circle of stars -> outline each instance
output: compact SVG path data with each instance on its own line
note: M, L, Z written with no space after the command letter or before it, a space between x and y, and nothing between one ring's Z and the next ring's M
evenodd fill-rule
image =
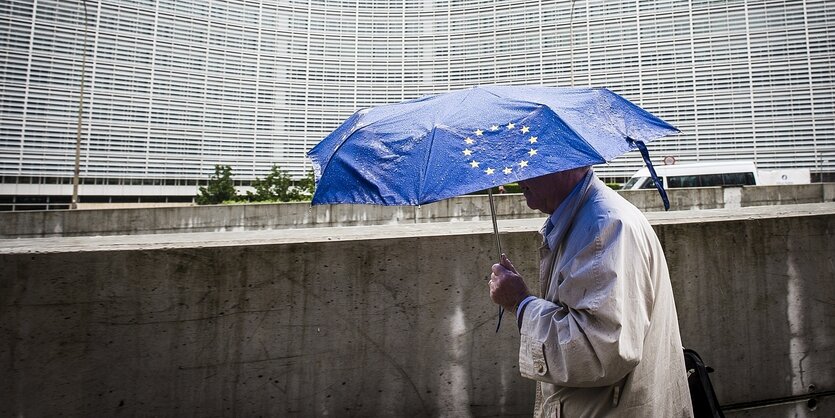
M463 141L465 146L462 151L463 157L469 157L469 164L471 168L481 170L486 176L494 175L497 171L502 173L507 176L512 174L516 168L520 170L529 167L530 160L521 160L512 166L506 166L498 170L492 167L481 167L483 162L479 161L474 158L474 152L471 148L477 141L483 138L485 134L485 130L479 129L475 129L470 136L466 136ZM529 144L527 154L530 159L538 154L537 148L538 136L528 135L531 127L524 125L518 128L514 122L510 122L503 126L492 124L488 129L489 132L498 132L503 128L508 131L513 130L522 135L522 139Z

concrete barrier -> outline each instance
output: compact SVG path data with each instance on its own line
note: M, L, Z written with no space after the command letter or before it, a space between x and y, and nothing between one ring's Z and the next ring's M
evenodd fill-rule
M157 208L37 211L27 212L0 212L0 238L67 236L155 234L186 232L207 232L343 226L481 220L490 218L489 205L486 196L464 196L420 206L332 205L311 206L309 202L272 204L242 204ZM500 196L496 201L496 208L500 219L528 217L537 217L539 213L528 209L521 194Z
M312 206L308 203L256 204L156 208L41 211L29 212L0 212L0 238L104 235L161 234L183 232L206 232L365 225L490 220L489 200L483 194L459 197L421 206L328 205ZM737 188L719 188L672 189L668 191L672 210L709 209L835 201L835 185L831 182L797 186L764 186ZM495 195L496 211L499 219L513 219L538 217L539 213L528 209L521 194ZM644 211L663 211L663 206L656 190L620 191L625 198Z
M495 334L496 307L489 302L485 281L495 257L491 222L480 221L237 232L0 240L0 416L325 416L529 416L533 399L533 384L519 376L516 361L519 337L511 319ZM727 416L831 416L835 380L835 298L835 203L647 214L662 240L672 275L684 344L698 350L716 371L712 376L721 403L734 409ZM540 218L500 221L503 245L523 275L535 277ZM811 410L810 390L817 393L815 411Z

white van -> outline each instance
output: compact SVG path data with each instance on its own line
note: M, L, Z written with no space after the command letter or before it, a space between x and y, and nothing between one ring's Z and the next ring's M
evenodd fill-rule
M756 167L753 161L724 161L722 162L710 162L654 166L657 175L665 188L675 188L725 186L758 185L759 181ZM655 188L648 170L645 166L636 172L624 186L622 190L649 189Z

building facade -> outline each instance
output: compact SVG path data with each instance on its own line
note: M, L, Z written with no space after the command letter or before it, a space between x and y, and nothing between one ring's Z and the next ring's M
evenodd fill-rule
M682 134L654 142L650 149L656 161L670 155L681 162L752 158L761 168L810 168L817 177L835 171L835 1L676 0L642 1L456 0L365 1L127 0L110 1L10 0L0 2L0 198L5 209L31 201L39 209L48 195L53 208L62 208L71 192L77 142L80 146L81 202L189 200L218 164L230 165L240 186L266 174L274 163L298 178L312 168L304 153L357 109L482 84L531 84L607 87L682 129ZM621 180L643 165L637 152L596 169L604 177Z

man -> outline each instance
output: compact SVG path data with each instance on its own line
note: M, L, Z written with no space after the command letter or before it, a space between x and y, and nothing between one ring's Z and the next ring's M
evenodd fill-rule
M691 417L692 413L675 306L664 254L656 235L642 213L597 178L588 166L519 182L529 207L551 215L542 230L544 242L540 250L540 298L532 296L524 281L506 257L493 266L490 284L491 300L516 314L521 336L519 362L522 375L537 381L535 416L550 417Z

